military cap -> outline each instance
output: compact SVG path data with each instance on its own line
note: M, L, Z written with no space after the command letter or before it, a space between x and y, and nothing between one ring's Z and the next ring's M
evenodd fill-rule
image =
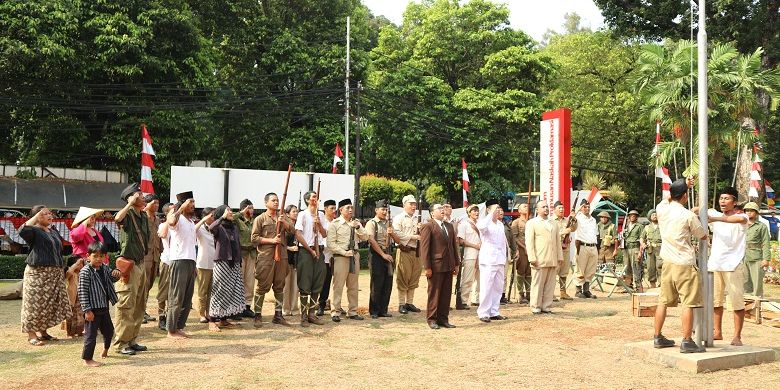
M141 191L140 187L138 183L133 183L129 185L121 192L120 197L123 201L127 201L128 198L135 193Z
M610 218L610 214L609 213L605 211L601 211L597 216L600 218L603 217Z
M388 201L385 199L380 199L382 200L378 200L375 205L375 208L387 208L388 206Z
M628 213L628 215L639 215L639 212L636 210L630 210Z
M748 202L743 206L743 210L753 210L757 212L761 211L760 210L758 205L754 202Z

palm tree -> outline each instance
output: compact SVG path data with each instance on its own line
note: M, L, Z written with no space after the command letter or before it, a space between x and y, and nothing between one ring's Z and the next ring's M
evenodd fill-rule
M742 56L731 43L716 43L711 47L708 70L709 91L708 96L711 172L716 174L725 159L738 150L747 151L734 160L747 161L747 172L738 169L735 174L740 194L746 197L749 181L750 156L749 147L756 140L752 136L752 127L745 129L745 123L755 123L758 129L768 112L768 106L776 106L780 92L780 71L776 69L764 70L761 66L762 48ZM662 143L649 162L651 166L669 165L676 162L677 155L681 153L686 167L685 172L696 172L692 168L698 165L696 155L689 161L686 151L698 149L690 135L698 116L696 78L697 48L695 42L682 40L678 41L667 41L664 45L650 44L642 48L633 80L635 90L641 97L643 114L653 120L660 120L664 128L674 128L675 140ZM737 167L744 166L738 161L734 161Z

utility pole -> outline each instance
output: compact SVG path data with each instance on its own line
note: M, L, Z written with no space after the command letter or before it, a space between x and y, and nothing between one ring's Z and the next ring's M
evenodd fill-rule
M359 200L360 198L360 192L359 181L361 172L360 159L361 133L363 124L362 123L362 119L360 111L360 95L362 88L362 83L358 80L356 94L356 131L355 154L356 154L354 175L355 177L355 188L354 192L355 202L355 216L360 219L363 215L361 205Z
M345 174L349 174L349 133L350 111L350 85L349 81L350 77L350 16L347 17L346 40L346 64L345 93L345 115L344 119L345 133L345 158L344 162Z
M698 107L699 175L699 203L700 207L699 218L702 225L706 227L708 223L707 211L708 199L708 84L707 76L708 56L706 25L705 0L699 0L699 29L697 37L698 45ZM695 341L701 346L703 342L708 347L713 347L713 277L707 270L708 252L708 246L707 237L703 240L700 240L698 266L700 271L704 304L703 308L695 309L694 313L695 323Z

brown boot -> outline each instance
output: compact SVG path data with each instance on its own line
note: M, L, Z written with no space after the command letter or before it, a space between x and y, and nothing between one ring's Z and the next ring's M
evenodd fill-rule
M272 320L272 323L281 325L286 326L290 326L290 325L284 318L281 311L276 311L274 316Z
M262 323L262 318L261 314L256 314L254 318L254 322L253 326L256 328L260 328L263 326Z
M301 311L300 324L301 327L308 327L310 326L308 322L308 306L309 304L308 299L309 297L305 295L301 295L300 298L300 307Z
M316 310L318 294L309 296L311 301L308 305L308 317L307 319L309 323L317 325L324 325L324 321L319 319L316 315Z
M573 298L568 295L565 289L561 289L560 292L560 298L563 300L573 300Z

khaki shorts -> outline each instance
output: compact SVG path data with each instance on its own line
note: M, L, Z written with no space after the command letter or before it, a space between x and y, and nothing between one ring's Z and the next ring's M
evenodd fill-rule
M744 263L740 263L738 267L733 271L713 271L714 281L714 307L724 307L726 294L731 303L733 311L745 310L744 296L745 268Z
M680 265L669 262L664 262L662 268L660 291L659 303L669 307L676 307L679 299L683 307L703 307L703 302L701 288L701 281L699 272L694 265Z

